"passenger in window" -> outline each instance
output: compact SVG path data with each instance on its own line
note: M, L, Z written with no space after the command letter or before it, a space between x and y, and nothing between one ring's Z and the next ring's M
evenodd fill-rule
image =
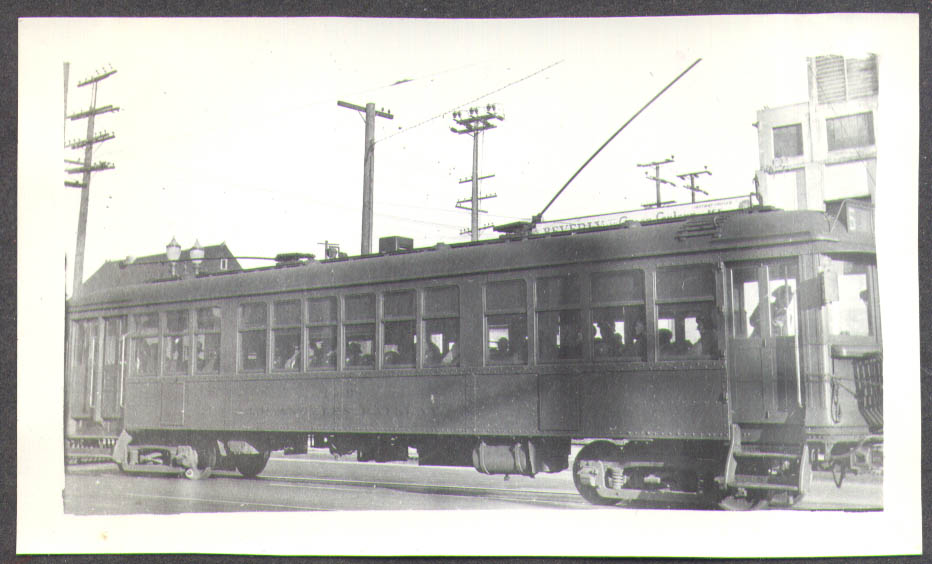
M496 348L490 352L490 357L494 360L504 361L510 359L510 351L509 340L505 337L501 337L496 344Z
M347 357L346 362L348 366L357 366L363 364L362 359L362 352L361 345L356 342L351 342L347 347Z
M429 366L435 366L441 363L443 355L442 354L439 347L433 342L428 342L428 347L426 353L426 364Z
M450 347L448 351L443 357L441 362L445 365L450 365L455 364L458 360L458 347L456 343L453 343Z
M672 342L673 336L673 331L663 328L658 330L658 342L661 354L672 354L676 352L676 348Z
M785 284L773 290L772 296L774 300L771 304L771 314L772 336L786 336L794 334L794 330L788 326L789 321L788 312L788 307L793 299L793 289L789 285ZM760 303L755 309L749 320L753 330L751 337L760 337Z
M293 354L285 361L284 368L287 370L295 370L299 357L300 352L298 345L294 345Z
M724 316L720 311L716 310L706 316L697 316L696 321L697 327L700 337L690 350L693 356L698 356L704 358L718 359L722 358L721 335L721 328L723 327Z
M624 349L624 355L628 357L636 357L642 359L646 359L647 342L644 334L645 328L644 319L638 318L633 327L633 333L627 345Z

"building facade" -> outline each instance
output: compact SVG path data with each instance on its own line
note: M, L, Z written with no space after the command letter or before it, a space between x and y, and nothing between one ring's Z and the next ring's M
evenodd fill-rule
M874 126L878 111L878 68L876 54L858 58L829 55L808 58L809 101L775 108L766 108L758 111L757 118L760 158L760 168L755 175L762 203L789 210L800 209L838 211L845 200L852 200L870 206L875 199L877 158Z

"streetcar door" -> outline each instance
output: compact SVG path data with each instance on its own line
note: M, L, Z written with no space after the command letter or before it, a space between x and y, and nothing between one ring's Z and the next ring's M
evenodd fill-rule
M125 355L127 320L125 316L108 318L104 320L104 332L101 389L101 416L105 419L118 419L122 417L122 411L126 360Z
M73 326L71 368L69 383L69 414L71 418L88 418L92 416L95 403L96 384L95 371L98 347L98 323L96 319L74 321Z
M764 263L746 263L729 266L731 302L731 331L729 347L729 364L731 383L732 403L736 422L772 423L783 422L798 402L798 336L797 294L798 267L794 261L773 261Z

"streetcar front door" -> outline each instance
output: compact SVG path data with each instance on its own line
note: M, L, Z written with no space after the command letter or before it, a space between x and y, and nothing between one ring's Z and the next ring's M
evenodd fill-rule
M783 423L800 401L798 385L798 333L797 296L798 266L794 260L731 264L728 269L730 284L731 312L729 355L730 384L735 421L739 423Z

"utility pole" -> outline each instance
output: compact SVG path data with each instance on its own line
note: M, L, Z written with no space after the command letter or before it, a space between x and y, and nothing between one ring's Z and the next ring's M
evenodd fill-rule
M690 172L679 175L676 176L684 181L689 176L690 182L689 186L683 185L683 187L691 191L692 203L696 203L696 193L701 192L708 197L709 193L695 185L695 179L699 176L706 174L711 175L711 172L706 169L702 170L703 171Z
M661 196L661 184L668 184L672 186L676 186L676 184L660 177L660 166L674 162L674 157L671 155L670 159L641 164L637 164L637 167L654 167L655 171L655 175L651 176L645 171L648 179L655 181L656 197L656 202L652 203L642 204L642 207L648 208L655 207L659 208L664 205L674 203L674 201L662 201Z
M376 111L374 103L368 103L363 107L343 101L337 101L338 106L358 111L365 114L365 133L364 156L362 228L360 255L371 254L373 213L373 185L374 163L374 148L375 142L374 138L375 118L380 117L394 119L392 114L383 110Z
M450 128L452 132L459 134L468 134L473 136L473 148L472 175L470 179L461 180L460 183L472 182L472 192L470 200L458 200L456 207L460 209L467 209L471 211L471 241L477 241L479 236L478 214L480 213L479 200L496 197L495 194L480 196L478 190L478 182L483 179L493 177L491 175L480 178L478 174L478 133L497 127L490 121L494 119L502 121L504 117L496 112L495 105L486 105L486 114L480 114L479 108L469 108L467 117L461 117L461 112L453 112L454 121L464 129ZM471 202L469 209L462 206L467 201Z
M77 87L92 86L91 102L89 109L67 117L73 121L84 119L88 119L85 139L66 142L66 148L77 149L84 148L84 161L65 159L66 163L79 165L75 168L65 169L68 174L82 174L82 182L65 181L65 186L82 189L79 215L77 241L74 265L74 281L72 295L78 295L83 287L83 268L91 173L115 168L112 163L101 161L96 163L92 163L93 145L115 138L113 133L105 132L94 135L95 115L118 111L120 110L110 105L99 108L96 107L98 83L114 74L118 71L111 69L103 71L98 70L95 76L78 83ZM65 64L65 72L67 76L69 65Z

